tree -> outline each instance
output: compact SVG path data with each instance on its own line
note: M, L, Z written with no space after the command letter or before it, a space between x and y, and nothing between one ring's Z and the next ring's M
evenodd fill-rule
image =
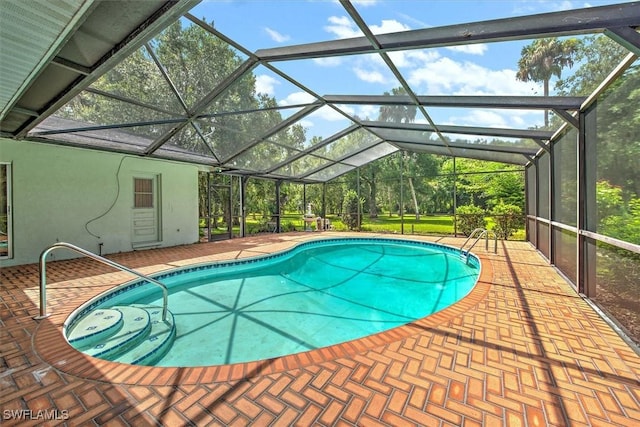
M537 82L543 82L543 91L544 96L549 96L549 82L553 76L560 78L562 69L573 66L575 54L580 44L579 40L574 38L568 39L562 41L556 38L544 38L536 40L522 49L517 71L516 78L524 82L532 81ZM548 111L545 109L544 121L546 129L549 125L549 120Z
M461 158L456 158L456 183L459 206L469 204L490 210L497 204L501 202L517 205L524 210L524 175L521 167L494 162ZM447 159L442 165L442 172L447 174L452 188L453 174L453 159Z
M579 65L573 74L565 79L561 79L556 82L556 88L560 96L589 96L598 86L613 70L622 60L629 53L626 49L608 37L603 35L586 36L577 48L575 53L574 62Z
M420 208L417 197L416 186L414 182L414 177L421 167L418 162L421 157L415 153L411 153L404 151L400 154L403 160L399 166L404 170L408 171L407 178L413 204L416 219L420 219ZM417 106L413 105L385 105L380 108L379 120L387 122L398 123L411 123L415 121L417 110ZM384 96L395 96L406 95L405 89L400 87L392 89L392 93L385 92ZM422 165L429 163L429 168L432 168L433 162L427 162Z
M354 190L348 190L345 195L344 202L345 205L343 211L343 222L348 226L349 230L359 229L361 224L361 217L359 214L359 207L362 203L357 194Z
M417 107L414 105L384 105L380 107L379 118L380 121L396 123L409 123L414 121L417 113ZM407 95L406 91L401 87L391 89L391 93L387 92L383 92L385 96L398 96Z
M634 231L633 220L634 216L630 214L631 207L640 195L640 122L640 66L636 63L629 68L597 98L597 131L596 148L593 152L597 160L597 184L596 189L598 232L628 241L638 241L640 233ZM556 86L562 95L590 95L628 53L627 49L605 36L592 36L585 38L577 50L575 58L580 65L574 73L565 80L558 81Z

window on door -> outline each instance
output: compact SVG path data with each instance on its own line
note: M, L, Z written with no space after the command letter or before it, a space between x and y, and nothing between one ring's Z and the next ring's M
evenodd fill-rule
M154 199L153 194L153 179L139 178L134 178L134 208L153 208Z

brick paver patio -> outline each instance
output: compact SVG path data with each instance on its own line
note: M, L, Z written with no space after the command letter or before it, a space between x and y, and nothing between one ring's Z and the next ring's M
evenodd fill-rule
M70 348L61 334L61 325L72 310L96 294L132 278L87 259L48 262L48 306L53 315L45 320L32 320L38 313L38 265L3 268L0 272L1 331L0 352L0 405L3 425L166 425L307 425L542 426L609 426L640 425L640 358L527 242L499 242L498 254L475 251L482 258L483 270L479 283L468 297L446 310L413 323L374 336L318 350L261 362L212 367L180 368L136 367L93 359ZM212 260L239 258L281 250L311 238L346 235L333 233L290 233L113 255L108 258L146 273ZM459 246L462 239L427 237L421 239Z

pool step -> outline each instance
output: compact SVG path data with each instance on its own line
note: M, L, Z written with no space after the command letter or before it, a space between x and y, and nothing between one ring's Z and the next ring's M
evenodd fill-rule
M127 306L115 306L109 309L101 309L95 310L84 316L75 326L68 335L69 342L76 348L89 355L100 358L124 363L144 365L152 364L161 358L171 346L175 337L175 325L173 316L168 310L166 321L162 320L162 307L134 304Z
M162 320L162 307L144 307L150 316L150 324L151 326L149 334L135 346L123 353L118 355L112 360L124 363L140 365L149 365L160 359L172 345L175 338L176 330L173 315L170 311L167 311L167 317L165 321Z
M67 337L68 341L76 348L85 348L90 347L119 331L122 327L123 323L122 318L122 312L115 309L101 309L93 311L81 319L72 330Z

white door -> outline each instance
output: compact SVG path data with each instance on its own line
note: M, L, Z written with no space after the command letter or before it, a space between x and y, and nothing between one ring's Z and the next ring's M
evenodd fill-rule
M133 196L134 201L133 205L132 220L132 242L134 246L152 243L160 241L160 222L159 199L158 194L159 180L157 176L148 176L146 177L134 177Z

